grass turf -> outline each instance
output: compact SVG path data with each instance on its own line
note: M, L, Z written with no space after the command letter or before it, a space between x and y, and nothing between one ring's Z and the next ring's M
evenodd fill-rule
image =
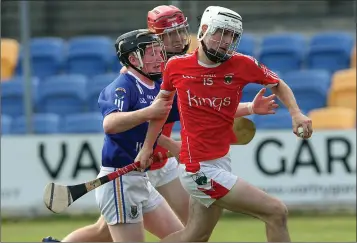
M321 216L300 216L290 217L288 223L292 241L299 242L356 242L356 215L346 216ZM40 219L15 221L11 220L6 220L2 222L1 231L1 242L30 242L39 241L45 236L50 235L60 239L76 228L95 222L96 218L82 218L52 219ZM212 242L222 241L226 242L239 241L251 242L266 241L264 224L257 220L245 217L223 217L216 227L210 240ZM145 240L150 242L157 241L157 238L148 233Z

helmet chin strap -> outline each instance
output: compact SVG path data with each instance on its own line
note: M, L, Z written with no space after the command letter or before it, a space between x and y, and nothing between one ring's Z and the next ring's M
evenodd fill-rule
M129 62L129 66L130 66L139 73L151 80L157 82L155 81L159 81L161 79L162 75L161 73L146 73L141 70L130 63Z
M229 56L221 54L222 53L217 52L217 55L213 55L212 53L217 51L210 49L209 51L206 45L202 39L201 41L202 47L205 54L207 58L211 61L216 63L220 63L228 60L229 58Z
M144 76L153 81L159 81L161 79L162 75L161 73L146 73L141 70L142 69L144 65L142 61L141 55L139 50L137 50L134 54L139 61L140 65L140 67L136 67L129 62L129 66L130 66L135 70Z

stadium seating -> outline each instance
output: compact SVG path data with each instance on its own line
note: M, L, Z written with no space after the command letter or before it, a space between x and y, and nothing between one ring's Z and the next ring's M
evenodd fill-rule
M86 113L69 115L64 118L64 124L63 122L62 132L65 133L102 133L103 131L103 127L102 123L103 119L102 115L98 112L93 112L95 113Z
M65 41L61 38L53 37L39 37L31 39L30 47L31 63L32 75L37 77L41 79L48 77L52 75L56 75L62 72L64 67L64 63L66 56L67 49ZM20 61L17 67L17 74L19 75L23 74L22 67L22 52L20 55Z
M118 76L118 74L113 73L110 73L106 74L98 75L94 77L88 82L87 89L87 102L88 110L91 111L99 111L98 104L98 98L101 91L109 84L115 80Z
M357 59L356 54L356 45L355 45L352 51L351 56L351 68L356 68L356 57Z
M356 112L356 71L357 70L353 69L351 71L347 72L341 72L337 73L334 77L335 78L329 94L328 101L328 105L332 107L338 106L339 107L344 107L352 109Z
M48 134L57 133L61 130L59 130L60 126L60 116L59 116L55 114L48 113L46 114L33 114L32 121L32 123L33 133L38 134ZM13 120L11 131L14 134L22 134L26 133L26 118L24 115Z
M324 33L319 33L313 36L311 39L306 60L307 68L314 69L327 69L332 73L338 70L345 69L350 67L350 62L352 49L354 43L352 35L342 32L326 32Z
M112 60L111 67L111 71L117 73L119 73L122 67L122 65L118 59L119 58L115 55L113 55Z
M356 82L356 68L350 68L348 69L340 70L336 72L332 75L332 80L331 89L332 89L337 85L342 82Z
M35 37L30 41L32 68L32 90L35 133L48 133L65 132L72 133L89 131L96 132L102 132L101 116L94 112L99 112L98 103L98 97L101 91L118 76L122 66L115 55L114 40L106 36L78 36L67 41L61 38L53 37ZM356 45L352 35L344 32L320 32L307 39L302 34L291 32L267 35L262 37L260 43L256 35L244 33L237 50L238 52L256 57L261 62L277 73L292 88L301 109L319 117L328 117L332 114L345 114L349 120L349 108L356 112ZM10 118L11 130L3 128L8 132L21 133L25 132L22 76L13 76L16 65L16 73L22 73L21 53L18 41L10 39L2 39L2 77L1 90L1 112L5 117L5 124ZM260 116L252 115L250 119L263 119L265 124L266 119L272 119L277 123L275 128L291 128L291 120L280 100L276 99L280 106L278 114L273 116ZM246 85L243 91L241 102L251 102L263 86L254 83ZM191 34L191 44L189 52L197 48L198 44L196 34ZM59 128L58 123L66 120L70 124L77 124ZM181 124L177 121L172 130L178 133L181 129ZM320 127L336 127L336 119ZM349 127L350 123L341 122L343 127ZM274 124L267 124L267 129L274 128ZM93 123L87 125L86 121L93 118ZM271 90L267 89L265 96L272 94ZM80 119L86 127L82 127L78 125ZM281 121L287 114L290 119ZM66 119L58 118L66 115ZM13 77L4 79L4 74L8 77ZM48 128L43 124L49 123Z
M256 44L256 42L254 36L250 34L243 34L238 47L237 50L238 52L246 55L255 56Z
M115 50L113 42L109 37L103 36L89 36L87 37L78 37L68 40L68 45L67 73L72 74L80 74L90 76L92 76L100 74L105 73L110 70L113 60L113 53L115 53Z
M173 132L180 132L181 130L181 125L180 121L176 121L174 124L173 128L172 129Z
M257 129L292 129L292 122L290 114L287 109L282 108L278 108L276 114L272 115L255 115L251 116L252 121L254 122Z
M11 129L12 119L11 117L7 115L1 114L1 135L11 134Z
M86 77L82 75L72 75L69 74L65 75L59 75L53 76L40 83L38 91L38 95L37 110L38 113L54 113L60 115L64 115L83 112L85 111L85 108L87 81Z
M311 111L308 115L313 122L313 129L348 129L355 128L356 122L356 115L355 111L349 108L339 107L329 107L325 108L317 109Z
M241 97L241 102L249 102L253 101L253 100L257 94L264 86L259 84L251 83L247 85L246 85L243 90L242 99ZM271 90L268 88L267 88L265 93L264 96L268 96L272 94Z
M300 108L308 112L313 109L321 108L326 106L327 102L327 94L329 90L331 82L331 78L329 72L325 70L301 70L299 71L293 71L286 73L283 77L284 81L287 83L294 93ZM278 99L278 103L282 104L281 103Z
M263 37L262 41L261 48L258 58L258 60L272 70L281 72L282 73L294 70L299 70L301 67L303 62L305 49L305 39L303 35L295 33L287 33L285 34L276 34L270 35Z
M16 65L18 61L19 49L19 44L17 40L8 38L1 38L1 79L2 81L10 79L13 75L15 71Z
M21 77L16 76L6 82L1 82L1 113L6 114L13 117L24 115L25 111L24 102L23 97L24 99L24 86L25 80ZM35 77L31 79L32 84L31 88L32 100L33 104L35 104L37 100L36 101L37 95L37 91L39 80Z

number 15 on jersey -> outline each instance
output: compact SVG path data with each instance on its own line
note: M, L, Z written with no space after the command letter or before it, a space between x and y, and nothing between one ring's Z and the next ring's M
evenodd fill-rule
M203 80L203 84L206 85L213 85L213 79L210 77L204 77Z

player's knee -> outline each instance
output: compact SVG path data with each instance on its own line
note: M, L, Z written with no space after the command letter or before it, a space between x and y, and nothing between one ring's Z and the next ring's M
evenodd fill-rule
M267 222L276 226L284 226L287 224L288 210L285 204L281 201L277 199L274 199L274 201L272 205L272 210L268 218Z

